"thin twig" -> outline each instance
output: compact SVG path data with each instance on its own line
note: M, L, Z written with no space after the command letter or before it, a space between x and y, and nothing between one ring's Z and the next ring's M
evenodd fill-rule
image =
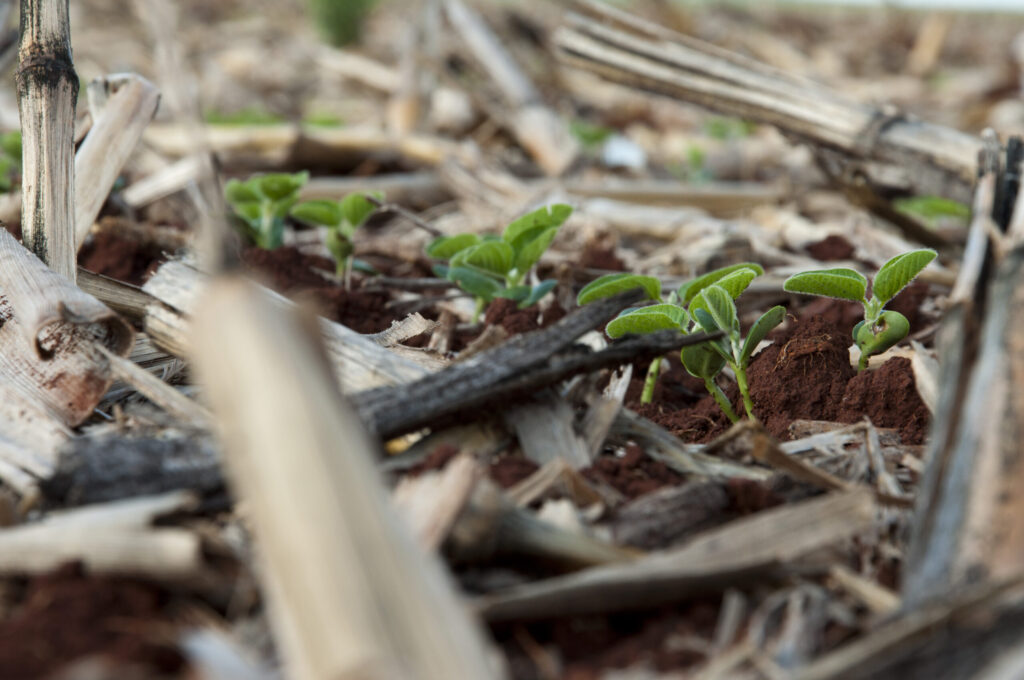
M442 232L428 223L411 211L399 205L383 201L370 194L363 195L368 201L376 206L382 211L394 213L408 220L418 227L426 231L436 237L441 236Z

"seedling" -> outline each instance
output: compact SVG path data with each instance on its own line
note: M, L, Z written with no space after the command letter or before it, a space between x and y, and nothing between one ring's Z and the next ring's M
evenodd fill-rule
M937 256L936 252L929 249L921 249L899 255L891 259L881 267L872 282L872 297L867 299L867 279L854 269L842 268L805 272L794 275L784 282L784 290L792 292L803 293L858 302L864 306L864 319L853 328L853 338L861 353L858 365L858 372L867 368L869 357L883 352L902 340L909 333L909 323L905 316L897 312L883 309L885 305L916 278L919 273Z
M578 297L578 304L583 304L627 290L640 287L658 304L626 310L606 326L606 332L612 339L627 334L644 334L671 328L683 333L725 331L724 338L682 348L680 356L683 365L690 374L703 380L706 388L732 422L736 422L739 418L715 379L727 363L734 371L748 416L754 418L747 380L746 371L754 351L770 330L783 320L785 312L781 306L773 307L754 324L745 341L741 339L739 323L734 301L763 270L758 264L743 263L714 270L683 285L663 300L660 282L652 277L629 274L615 274L602 277L583 288ZM647 375L641 399L642 403L651 403L661 361L660 357L652 363Z
M6 193L12 190L16 180L21 175L22 141L20 131L10 131L0 135L0 193Z
M290 215L294 218L308 224L323 226L327 228L326 244L335 260L338 276L343 277L345 288L349 289L354 249L352 241L355 232L378 208L365 194L353 193L338 201L330 200L313 200L300 203L291 208ZM383 194L370 194L379 200L383 199Z
M534 304L555 287L555 280L545 280L534 285L524 284L524 279L552 242L558 230L572 212L571 205L553 204L527 214L508 225L501 236L481 236L469 233L436 238L425 250L431 258L448 260L448 264L434 266L435 274L453 282L476 299L475 322L488 304L495 298L507 298L517 301L521 310Z
M230 180L225 187L225 197L239 220L242 229L248 238L257 246L264 249L275 249L282 244L285 220L291 209L298 199L298 192L308 179L308 171L294 174L271 174L256 176L244 181Z

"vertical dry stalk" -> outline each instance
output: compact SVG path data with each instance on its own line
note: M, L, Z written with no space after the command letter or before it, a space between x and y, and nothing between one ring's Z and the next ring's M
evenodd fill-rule
M195 359L223 430L226 462L240 499L246 504L265 564L274 621L292 666L288 676L301 679L353 678L488 679L497 675L489 666L482 637L462 609L437 560L419 550L406 529L401 526L378 479L372 460L375 446L355 414L338 393L323 355L288 311L272 304L254 285L241 279L216 281L207 292L196 316Z
M68 0L21 0L19 67L17 76L23 147L22 232L25 245L55 271L73 281L76 275L76 243L74 233L74 198L73 185L74 163L73 134L75 108L79 84L72 62L68 8Z

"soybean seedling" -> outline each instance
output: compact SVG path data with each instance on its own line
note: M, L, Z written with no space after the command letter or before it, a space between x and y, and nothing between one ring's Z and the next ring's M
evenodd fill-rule
M280 173L254 176L244 181L232 179L225 186L225 198L232 208L244 233L257 246L264 249L274 249L282 245L285 220L291 209L298 199L298 192L308 179L308 171L294 174Z
M323 226L327 228L326 245L335 260L338 276L343 277L346 290L350 287L350 279L354 249L352 241L355 232L378 208L364 194L352 193L339 200L314 200L302 202L292 207L290 214L293 218L308 224ZM383 194L370 194L379 200L383 198Z
M899 255L891 259L881 267L872 282L872 294L869 300L866 295L868 279L854 269L842 268L804 272L792 276L785 281L783 286L786 291L809 294L859 302L864 307L864 319L853 327L853 338L861 353L858 365L858 372L867 368L869 357L883 352L902 340L909 333L909 323L905 316L897 312L883 309L885 305L916 278L919 273L936 257L937 253L929 249L921 249Z
M475 323L487 305L496 298L507 298L518 302L520 310L533 305L554 288L556 281L548 279L531 286L522 282L552 242L558 230L572 212L571 205L553 204L529 213L508 225L501 236L468 234L439 237L427 246L426 253L433 258L447 260L447 265L437 265L434 269L435 274L456 284L464 291L475 297L476 307L473 319Z
M627 334L644 334L671 328L683 333L725 331L725 338L686 347L681 352L681 361L688 372L704 381L706 388L732 422L739 419L715 379L727 363L736 375L748 416L754 418L746 377L746 369L757 345L784 317L784 308L775 307L768 311L754 324L745 343L740 338L739 323L733 302L764 269L753 263L741 263L712 271L685 284L663 301L660 282L653 277L628 274L615 274L602 277L589 284L579 294L577 303L582 304L640 286L657 304L625 310L606 326L606 332L612 339ZM660 357L652 363L647 375L641 399L642 403L651 403L661 361ZM720 299L723 294L728 303ZM716 311L711 313L712 303Z

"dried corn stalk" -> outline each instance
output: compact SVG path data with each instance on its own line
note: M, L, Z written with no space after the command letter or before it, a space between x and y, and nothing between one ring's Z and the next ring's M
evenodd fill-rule
M21 40L19 50L18 89L23 145L22 230L24 241L31 250L58 273L73 281L76 274L76 246L74 235L73 152L74 113L79 84L72 62L67 0L45 2L21 0Z

